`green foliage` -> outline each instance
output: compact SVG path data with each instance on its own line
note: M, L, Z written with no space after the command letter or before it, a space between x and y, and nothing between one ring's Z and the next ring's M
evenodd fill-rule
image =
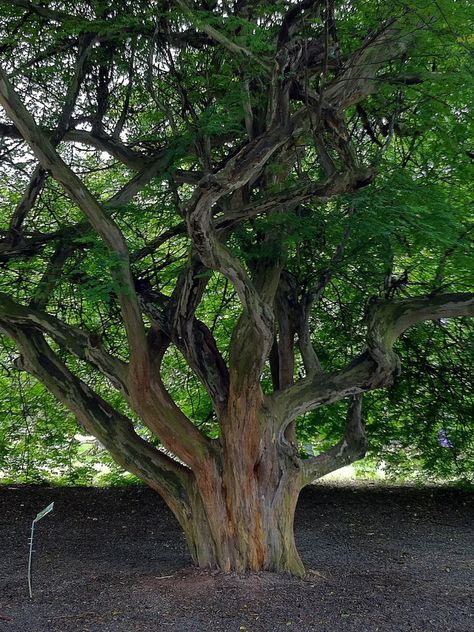
M324 369L331 371L344 367L364 347L366 306L371 297L405 297L441 291L470 291L473 286L473 216L472 9L468 1L355 2L334 4L343 64L382 21L406 15L403 32L418 31L407 54L387 65L379 74L380 88L348 112L347 127L361 161L377 168L375 182L351 194L324 201L285 205L242 222L227 243L251 274L260 265L282 261L295 282L299 298L330 271L330 281L311 318L312 340ZM101 43L94 46L87 63L86 84L73 114L79 129L92 130L98 114L94 98L105 70L111 74L106 113L94 133L112 135L124 111L131 116L115 136L139 156L160 155L160 170L131 201L107 209L127 238L136 279L162 297L169 298L190 254L186 232L178 232L142 257L133 257L183 221L182 210L196 182L208 168L205 155L209 147L215 172L247 142L243 95L246 81L251 89L250 103L257 128L264 125L270 85L265 65L272 69L276 35L289 2L254 3L244 15L193 3L192 19L155 1L78 2L72 0L41 4L64 17L51 22L5 2L0 2L0 34L6 65L23 99L40 124L48 129L56 125L73 72L78 36L94 30ZM406 333L396 346L404 370L392 388L365 396L364 405L373 462L383 463L388 474L474 482L473 385L474 333L467 320L445 323L428 323ZM69 484L112 483L126 480L100 445L83 438L74 419L31 377L12 368L17 353L5 335L0 350L0 478L8 481L39 482L53 478ZM26 237L83 226L81 232L71 231L67 245L73 248L47 306L49 313L100 336L104 348L126 361L128 354L113 272L121 263L104 245L53 179L49 177L26 226ZM291 148L296 157L290 170L279 156L267 165L250 194L248 205L298 189L324 178L311 129L304 131ZM184 413L210 437L218 437L218 427L208 394L173 345L163 359L163 381ZM104 150L63 142L58 149L99 201L105 201L129 182L133 171ZM207 270L196 277L208 283L196 314L213 333L224 360L241 308L229 281ZM26 189L35 160L12 139L3 148L0 187L0 236L8 234L11 214ZM0 289L26 305L31 300L55 250L50 244L35 255L1 262ZM320 452L332 446L342 435L346 402L318 409L299 421L298 440ZM117 408L133 417L141 436L150 436L105 378L83 363L67 357L68 366ZM210 26L251 55L239 55L204 37L198 25ZM320 18L309 16L302 25L301 36L316 37L324 34ZM167 28L182 36L190 31L192 44L165 46ZM386 76L419 76L417 82L389 82ZM268 365L261 380L264 391L270 391L271 379ZM316 89L334 77L317 75L310 87ZM439 432L444 431L454 448L441 446ZM183 171L191 181L177 184L172 178ZM304 374L301 359L297 358L295 378ZM226 199L215 212L220 218L225 212ZM339 167L336 149L330 146L330 155Z

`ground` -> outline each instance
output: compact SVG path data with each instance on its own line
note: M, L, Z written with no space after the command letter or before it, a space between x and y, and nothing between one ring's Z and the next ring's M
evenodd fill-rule
M183 632L340 632L472 632L474 628L474 496L466 492L444 488L399 488L368 486L346 487L320 484L303 491L296 518L296 540L309 574L304 580L266 573L240 576L192 570L179 527L158 496L149 489L138 487L101 489L0 486L0 632L146 632L150 631ZM54 512L38 523L35 543L33 599L29 600L27 588L27 558L29 530L33 516L53 500Z

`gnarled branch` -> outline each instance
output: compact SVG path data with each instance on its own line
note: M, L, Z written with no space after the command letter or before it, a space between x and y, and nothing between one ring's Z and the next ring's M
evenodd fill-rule
M48 390L74 414L81 425L101 442L119 464L136 475L158 491L179 517L186 516L190 509L186 497L192 483L192 474L188 469L156 448L136 434L132 422L124 415L116 410L69 370L47 344L42 335L27 327L14 327L6 326L6 332L17 344L22 355L21 361L23 367L45 385Z
M55 130L51 135L51 142L53 146L58 145L68 128L70 121L76 102L84 75L85 63L95 38L91 34L81 38L78 56L75 66L72 79L67 89L65 99L59 119ZM43 188L47 175L46 170L39 164L35 169L31 177L30 182L20 202L17 206L10 222L10 230L16 233L20 230L26 215L30 212Z
M6 294L0 292L0 321L11 327L23 327L35 331L41 331L49 336L61 347L102 372L124 395L128 397L128 369L127 364L109 354L102 348L98 336L67 324L53 316L33 307L26 307L14 301Z
M145 331L130 269L127 244L118 226L104 211L82 182L64 162L26 109L11 85L6 74L0 69L0 102L42 165L61 185L70 197L84 213L93 227L117 258L114 274L117 281L117 289L130 348L131 364L137 375L137 382L141 382L147 370L147 351Z
M321 477L333 471L350 464L359 459L363 458L367 449L367 439L362 419L362 394L352 396L348 408L344 436L342 440L329 450L321 454L306 460L302 461L303 476L305 483L309 483L313 480Z
M447 294L389 301L376 301L369 307L367 317L368 349L362 353L347 367L341 371L331 374L317 373L306 377L287 389L276 393L270 398L276 403L280 413L281 424L284 429L293 419L322 405L333 403L351 395L375 389L389 384L399 369L399 360L392 348L397 338L408 328L422 321L474 315L474 294L464 293Z
M171 298L167 320L168 334L183 354L189 365L201 380L210 396L218 415L222 413L227 403L229 380L228 370L224 360L218 349L215 339L208 327L195 316L196 310L202 300L202 295L209 280L206 269L196 257L191 257L190 263L182 272Z
M376 77L379 69L392 60L398 58L406 51L409 36L404 36L400 26L394 18L381 27L378 32L369 35L359 50L354 53L345 64L342 70L338 75L324 90L324 102L323 109L327 107L342 111L355 104L373 92L377 89Z

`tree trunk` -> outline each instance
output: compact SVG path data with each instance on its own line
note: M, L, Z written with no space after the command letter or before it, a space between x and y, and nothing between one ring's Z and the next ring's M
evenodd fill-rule
M181 519L189 549L195 564L201 567L217 568L225 572L235 571L240 572L266 570L278 572L288 572L294 575L303 575L305 571L294 542L293 521L299 490L290 488L283 491L261 484L255 476L250 494L243 492L242 488L227 490L210 502L208 497L205 503L199 493L195 497L191 514L185 524Z
M303 476L298 465L294 448L288 444L285 449L280 446L266 419L258 425L266 433L256 444L248 427L256 427L249 420L250 410L239 424L231 423L221 439L221 462L208 460L196 477L190 502L191 510L186 517L179 516L193 560L198 566L217 568L225 572L235 571L240 572L265 570L290 573L294 575L304 575L305 571L295 545L293 526L296 505L303 482Z

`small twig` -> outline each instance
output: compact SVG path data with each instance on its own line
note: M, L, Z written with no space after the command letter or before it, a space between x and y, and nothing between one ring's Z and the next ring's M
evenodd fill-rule
M62 619L75 619L92 616L103 616L104 613L100 612L99 612L88 611L76 614L60 615L54 616L51 618L55 620Z

